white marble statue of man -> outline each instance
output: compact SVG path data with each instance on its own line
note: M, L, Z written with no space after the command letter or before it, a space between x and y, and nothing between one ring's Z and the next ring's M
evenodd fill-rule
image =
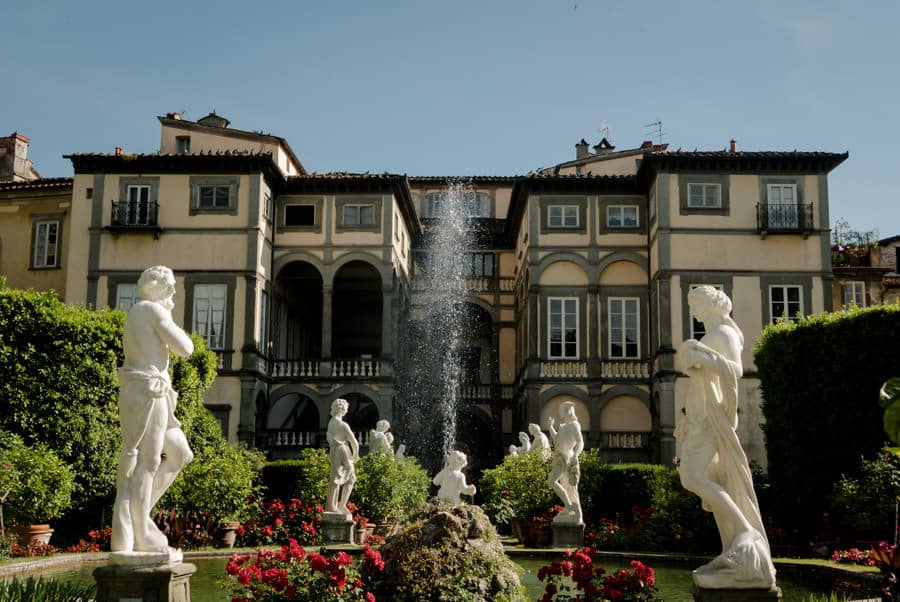
M694 584L706 588L772 588L775 583L775 572L753 485L748 462L737 435L738 386L742 373L743 334L730 316L732 302L723 292L709 286L701 286L689 291L688 303L693 316L704 324L705 334L700 341L689 339L681 345L676 354L676 368L690 378L684 413L674 432L680 448L679 474L683 486L700 497L705 510L712 512L720 534L723 550L715 559L694 571Z
M551 471L548 480L550 486L563 502L564 507L554 519L554 524L583 525L582 511L578 489L580 474L579 454L583 451L584 443L580 425L575 412L575 405L571 402L567 401L560 404L559 410L560 426L556 430L553 418L549 417L549 431L553 439L554 449Z
M350 427L343 419L350 407L346 399L338 398L332 402L331 415L326 434L329 446L330 478L328 483L325 513L340 514L351 520L352 514L346 507L356 480L355 463L359 458L359 446L356 438Z
M533 438L530 444L529 452L538 454L545 458L550 458L552 453L551 445L548 438L541 429L539 424L534 423L530 423L528 428Z
M167 538L156 526L149 515L152 509L183 467L191 461L193 456L175 413L177 394L171 385L168 369L170 351L184 358L193 352L193 343L187 334L173 322L171 312L174 306L175 279L171 270L163 265L146 269L136 283L140 300L131 307L125 320L123 344L124 364L119 370L119 410L123 442L118 464L117 493L113 509L110 563L154 563L178 560L177 553L169 548Z
M462 451L452 451L448 456L445 467L434 477L433 483L440 487L437 496L440 501L455 504L461 504L461 494L473 496L476 492L476 486L466 484L465 474L461 471L467 465L467 457Z
M369 437L369 453L377 453L381 451L385 451L393 456L393 434L389 432L390 424L387 420L381 419L376 422L375 428L370 430Z

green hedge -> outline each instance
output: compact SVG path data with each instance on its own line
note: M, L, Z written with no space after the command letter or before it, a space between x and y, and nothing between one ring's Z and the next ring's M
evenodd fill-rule
M763 332L754 352L761 382L769 477L773 492L771 512L781 527L794 529L801 540L808 538L821 524L823 512L827 510L832 486L843 474L855 471L862 456L873 457L886 441L878 395L881 385L890 377L900 373L900 356L897 352L897 343L900 339L900 306L879 306L807 317L798 322L770 325Z
M327 492L327 484L330 474L329 462L326 449L318 448L301 449L299 459L269 461L265 465L262 472L262 480L265 491L265 498L269 500L279 499L286 502L291 499L296 498L306 503L313 504L324 504Z

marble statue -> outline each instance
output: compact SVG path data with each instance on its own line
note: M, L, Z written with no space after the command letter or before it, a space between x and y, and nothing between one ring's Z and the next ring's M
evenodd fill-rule
M533 438L530 444L529 451L532 453L539 454L545 458L550 458L552 453L551 445L549 439L542 431L539 424L530 423L528 429Z
M328 424L326 436L329 447L330 475L327 491L325 513L344 515L348 520L352 518L351 512L346 508L354 485L356 481L355 463L359 458L359 446L356 438L350 427L343 419L348 410L349 404L345 399L339 398L332 401L331 412L331 418Z
M169 547L167 538L156 526L150 516L152 509L183 467L194 458L175 413L177 394L171 385L168 369L170 351L184 358L193 352L193 344L190 338L173 320L171 312L174 306L175 279L171 270L163 265L146 269L140 276L137 285L140 300L131 307L125 320L123 342L124 362L119 371L119 411L123 442L118 464L116 497L113 508L110 563L131 565L160 564L181 561L181 553Z
M400 443L394 455L395 460L401 460L405 458L406 445L404 443Z
M516 455L523 454L529 452L531 445L531 441L527 433L519 431L518 437L520 442L519 447L512 443L509 447L509 455Z
M460 496L463 494L472 496L476 493L475 485L467 485L465 476L462 470L467 465L467 456L461 451L452 451L449 455L445 466L433 480L433 484L440 486L437 496L440 501L459 505L461 501Z
M369 453L377 453L381 451L385 451L389 453L393 456L394 453L393 448L394 435L389 432L390 424L387 420L382 419L377 421L375 428L370 430L369 439Z
M713 589L738 588L772 588L775 583L775 572L753 485L748 462L737 435L738 386L742 373L743 334L729 314L732 308L731 300L721 291L709 286L699 286L688 293L688 303L693 316L705 325L705 334L700 341L692 339L685 341L675 354L676 368L690 378L684 413L674 432L680 449L679 475L683 486L700 497L705 510L712 512L720 534L723 550L719 556L693 572L694 583L700 587Z
M580 467L579 456L584 446L583 437L580 424L575 413L575 405L571 402L567 401L560 404L559 411L560 424L558 430L552 417L549 418L549 431L553 439L554 450L551 470L548 480L550 486L563 502L564 507L554 519L554 524L583 525L582 511L578 489L580 477Z

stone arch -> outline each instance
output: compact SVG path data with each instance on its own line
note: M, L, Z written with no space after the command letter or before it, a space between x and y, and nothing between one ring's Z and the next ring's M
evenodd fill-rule
M332 276L331 315L331 347L332 357L342 359L355 359L367 356L371 358L380 356L384 347L382 338L385 334L383 330L384 276L377 266L366 260L350 258L338 264Z
M643 405L651 419L654 415L651 399L649 392L641 388L628 385L616 385L602 392L599 396L597 402L593 408L592 417L593 423L601 429L603 425L602 416L604 409L609 402L620 397L630 397L638 399Z
M379 256L361 251L354 251L337 257L333 263L329 264L324 275L326 279L326 285L333 285L335 275L348 263L355 261L359 261L370 264L379 274L383 283L389 282L389 272L385 272L385 268Z
M562 259L558 260L548 264L541 269L538 279L538 284L542 286L552 286L556 284L563 284L566 286L587 286L591 281L591 268L586 269L582 263ZM573 274L576 274L581 278L573 277ZM562 272L568 272L565 276Z
M554 252L542 258L538 263L536 272L538 281L545 268L559 261L567 261L578 264L589 276L593 269L588 260L584 257L578 254L569 252Z
M648 258L640 254L633 252L619 251L621 252L614 252L602 258L597 265L597 270L598 277L610 264L620 261L626 261L637 264L645 273L649 273L649 262Z
M492 321L496 322L497 318L496 313L498 309L479 297L472 295L467 295L460 301L463 303L470 303L479 307L485 311L490 316ZM428 312L426 319L433 319L436 313L443 311L444 306L443 302L450 298L449 296L442 296L431 303L432 307Z
M324 281L327 270L321 259L310 253L301 251L294 251L280 256L275 259L272 269L272 279L275 280L283 268L292 263L298 261L309 263L318 270Z
M648 282L648 274L640 265L628 260L621 260L610 263L600 272L599 279L601 286L646 286Z
M330 415L330 405L333 400L341 397L346 398L352 394L356 394L364 396L373 402L377 410L377 419L384 418L388 419L392 416L391 407L392 399L386 399L382 392L367 385L360 383L351 383L339 387L327 395L327 399L323 400L323 405L327 408L325 413L326 417Z

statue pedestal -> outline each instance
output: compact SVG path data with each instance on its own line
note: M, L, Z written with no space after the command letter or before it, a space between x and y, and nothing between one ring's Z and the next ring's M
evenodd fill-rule
M343 513L325 512L323 514L322 530L324 543L341 543L350 544L353 542L354 522Z
M553 547L564 547L579 548L583 546L584 542L584 532L585 528L584 524L558 523L552 524L553 538Z
M189 577L196 572L196 566L188 562L161 566L133 566L111 565L99 567L92 572L97 584L97 595L96 602L131 602L135 601L158 602L191 602Z
M693 585L691 591L693 595L695 602L771 602L783 599L781 589L776 586L769 589L709 589Z

